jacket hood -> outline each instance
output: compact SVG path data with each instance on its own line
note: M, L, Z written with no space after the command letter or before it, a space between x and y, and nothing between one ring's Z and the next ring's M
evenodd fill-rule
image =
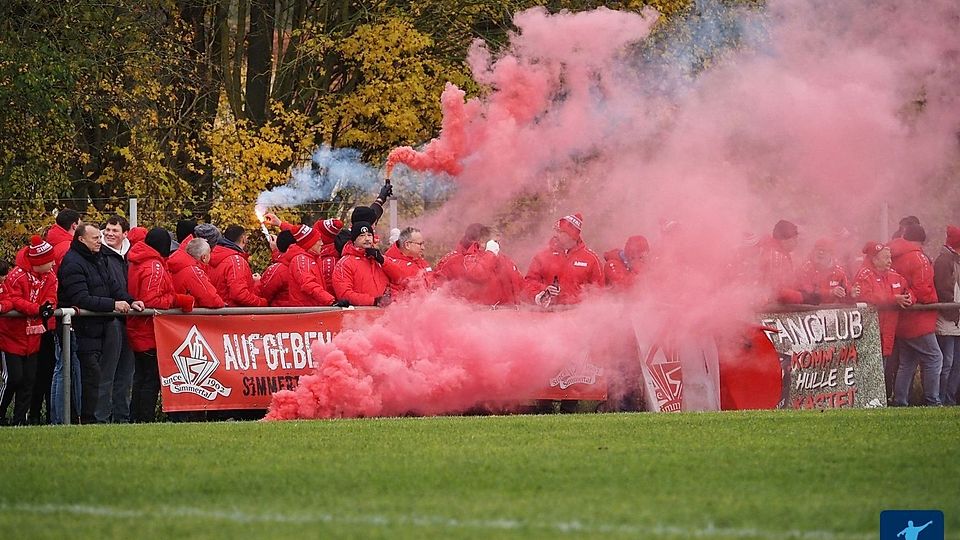
M895 258L899 257L911 252L922 252L922 248L920 244L900 238L895 238L889 242L888 247L890 248L892 257Z
M228 249L241 253L246 254L245 250L238 245L234 242L226 238L222 237L217 241L217 247L222 246Z
M605 261L617 261L621 260L621 250L617 249L615 249L604 252L603 257Z
M45 238L47 242L54 246L63 242L73 242L73 234L63 228L57 224L54 224L48 231Z
M140 264L155 258L165 264L165 259L152 247L145 242L139 242L130 249L128 256L128 262Z
M168 257L167 264L169 269L172 273L176 273L183 269L198 265L201 263L195 259L184 250L177 250Z
M297 255L302 254L307 252L304 249L294 244L288 247L286 252L282 253L277 261L283 264L289 265Z
M238 255L247 258L248 254L244 252L219 244L212 249L210 264L212 266L217 266L229 257Z
M390 247L386 251L384 255L391 258L405 261L414 262L418 261L422 259L421 257L412 257L405 254L402 251L397 245L396 243L391 243Z
M356 256L362 258L366 256L365 251L357 247L351 242L344 245L342 251L342 256Z
M101 250L104 255L115 254L124 257L129 251L131 247L131 243L127 238L123 238L120 249L116 250L107 244L103 235L103 233L101 230Z

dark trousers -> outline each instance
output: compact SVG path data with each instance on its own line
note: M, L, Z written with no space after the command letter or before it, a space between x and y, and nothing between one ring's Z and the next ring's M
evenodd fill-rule
M0 401L0 418L5 418L8 406L13 402L14 406L11 425L26 425L28 412L32 402L31 397L35 381L37 368L36 355L23 356L5 353L0 361L5 363L6 383Z
M98 404L95 415L97 423L128 423L130 419L130 398L135 362L133 353L127 338L125 322L119 318L106 323L100 366L101 370Z
M99 391L99 383L101 376L101 351L78 351L77 355L80 363L81 377L81 403L80 420L82 424L91 424L96 423L95 413L98 405Z
M56 358L55 329L44 333L41 338L41 343L37 358L37 367L29 418L30 423L35 425L50 423L50 413L51 409L50 394L52 380ZM46 416L41 415L45 406Z
M133 381L131 403L131 421L136 423L149 422L155 421L158 398L160 387L160 383L156 348L142 352L135 352L135 367Z

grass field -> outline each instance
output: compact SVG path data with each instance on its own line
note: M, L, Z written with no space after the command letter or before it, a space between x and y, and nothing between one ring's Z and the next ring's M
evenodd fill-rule
M960 538L960 408L788 412L784 411L699 414L591 414L538 416L377 419L276 423L163 424L158 425L0 428L0 538L256 537L443 538L878 538L878 516L882 509L942 509L945 513L948 538Z

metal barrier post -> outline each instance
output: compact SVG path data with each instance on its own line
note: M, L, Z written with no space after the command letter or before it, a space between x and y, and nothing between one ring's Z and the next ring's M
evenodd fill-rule
M62 308L63 317L61 322L62 328L61 356L63 381L64 425L70 425L72 413L72 391L71 354L72 356L70 335L72 328L72 316L76 311L71 308ZM56 399L58 396L51 396L51 399Z

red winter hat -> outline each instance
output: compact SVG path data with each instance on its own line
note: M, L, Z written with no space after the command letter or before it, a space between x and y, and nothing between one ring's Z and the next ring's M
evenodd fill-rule
M142 227L132 227L127 234L127 238L131 246L145 239L148 232L146 228Z
M822 237L817 240L814 245L815 249L824 251L833 252L835 248L835 243L831 238Z
M564 216L564 217L557 221L554 228L559 231L566 232L575 239L579 240L581 236L583 218L580 213L575 213L577 214Z
M33 235L26 253L28 261L34 266L40 266L45 264L54 260L53 246L37 235Z
M868 257L872 257L876 255L881 251L887 247L884 244L876 242L871 241L866 243L862 250L863 253Z
M304 250L309 250L320 238L320 234L317 230L306 225L302 225L292 233L293 234L297 244Z
M632 236L627 239L624 250L629 257L634 258L649 252L649 244L646 238L640 234L635 236Z
M329 219L323 220L319 229L321 238L327 243L333 242L333 240L342 229L344 224L340 219Z
M952 225L948 225L946 229L946 245L955 250L955 251L960 250L960 228Z

